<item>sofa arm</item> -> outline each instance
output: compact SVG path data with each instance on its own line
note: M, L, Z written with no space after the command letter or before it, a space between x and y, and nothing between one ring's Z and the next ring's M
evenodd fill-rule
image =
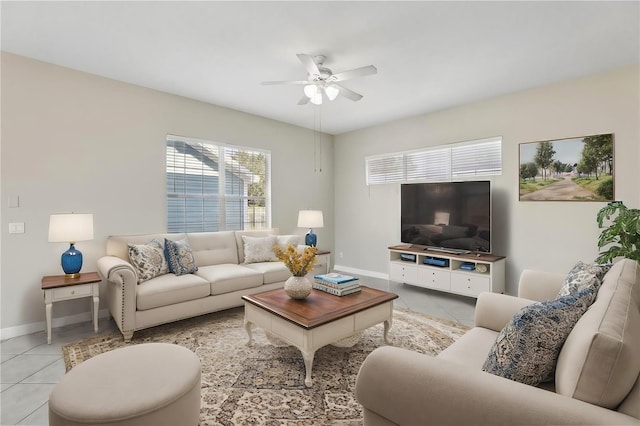
M369 424L368 418L380 423L381 417L396 425L473 425L555 424L572 425L583 424L638 424L638 420L627 415L477 370L462 368L458 364L403 349L391 347L382 347L373 351L365 360L358 374L356 384L356 398L365 409L364 424Z
M477 301L475 311L475 326L489 329L497 332L501 331L504 327L512 318L517 311L524 306L534 303L536 301L497 293L484 292L479 295Z
M518 289L518 296L524 298L536 301L542 301L556 298L558 293L564 282L565 274L525 269L521 274Z
M124 260L114 256L103 256L98 260L97 265L98 273L107 281L106 298L109 311L126 340L130 340L135 328L136 297L137 275L132 265Z

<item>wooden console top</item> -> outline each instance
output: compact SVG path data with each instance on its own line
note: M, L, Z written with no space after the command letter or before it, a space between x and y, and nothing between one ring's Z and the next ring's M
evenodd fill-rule
M505 256L499 256L491 254L478 252L478 253L473 252L468 254L456 254L444 252L428 250L418 246L416 247L409 244L402 244L398 245L390 246L387 249L392 250L401 251L410 253L421 254L437 257L452 258L471 261L477 261L494 262L505 258Z
M339 297L322 291L313 289L310 295L304 299L298 300L290 298L283 289L279 289L241 297L246 301L282 318L294 323L302 328L309 329L325 324L398 298L396 294L363 286L360 292Z

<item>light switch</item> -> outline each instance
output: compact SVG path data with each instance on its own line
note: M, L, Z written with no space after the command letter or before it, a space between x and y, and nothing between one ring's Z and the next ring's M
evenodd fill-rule
M21 234L25 232L25 224L24 222L21 222L17 223L9 223L9 233L12 234Z

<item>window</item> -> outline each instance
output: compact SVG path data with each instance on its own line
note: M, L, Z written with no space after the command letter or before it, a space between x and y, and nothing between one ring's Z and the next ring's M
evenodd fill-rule
M239 147L171 135L166 138L167 232L196 232L270 228L270 151Z
M366 185L391 183L441 181L450 181L454 178L463 178L502 174L501 137L491 138L404 152L365 157Z

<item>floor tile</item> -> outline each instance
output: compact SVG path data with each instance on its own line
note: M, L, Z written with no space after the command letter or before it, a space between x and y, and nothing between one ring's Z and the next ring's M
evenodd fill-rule
M3 355L10 354L21 354L43 343L46 343L46 334L42 332L41 332L20 336L5 340L0 343L0 351Z
M60 359L60 355L19 355L0 365L0 378L3 383L18 383L51 364Z
M53 384L17 384L1 393L3 411L0 415L0 424L5 425L13 425L28 417L42 406L47 401L49 396L55 385ZM10 407L10 409L5 408Z
M32 375L24 379L21 383L33 383L31 384L40 383L50 383L54 384L58 383L65 373L65 368L64 361L61 354L59 355L58 360L38 371Z
M19 425L44 426L48 425L48 403L45 403L32 413L28 416L17 423Z

